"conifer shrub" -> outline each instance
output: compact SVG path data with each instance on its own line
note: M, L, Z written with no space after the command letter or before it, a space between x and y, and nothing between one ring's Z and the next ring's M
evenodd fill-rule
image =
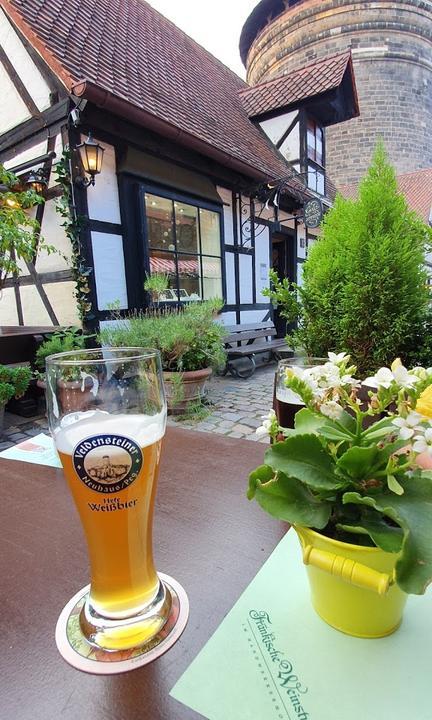
M303 287L293 286L293 299L288 314L296 310L298 326L288 340L303 348L310 356L323 357L330 351L349 352L362 375L377 367L386 366L397 356L406 361L417 353L424 361L420 345L428 340L425 335L430 298L425 267L425 253L431 240L431 230L408 207L404 196L398 192L395 171L388 161L383 145L379 142L370 169L359 186L358 200L352 201L338 195L333 208L325 215L321 237L311 249L303 268ZM275 285L272 292L274 302L280 294Z

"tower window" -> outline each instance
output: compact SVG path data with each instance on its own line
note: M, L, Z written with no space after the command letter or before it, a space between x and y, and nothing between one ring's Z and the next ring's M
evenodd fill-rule
M315 120L309 118L307 124L307 147L308 159L322 166L323 166L324 155L323 150L324 141L323 134L323 129L317 124Z

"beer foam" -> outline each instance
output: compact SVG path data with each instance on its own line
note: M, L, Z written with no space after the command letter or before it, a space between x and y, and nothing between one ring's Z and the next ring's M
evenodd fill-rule
M164 435L167 415L163 412L153 416L128 414L112 414L98 410L71 414L63 418L60 425L54 432L54 440L58 451L67 454L72 454L76 446L82 441L88 438L103 435L121 435L133 440L141 447L149 446L161 439Z

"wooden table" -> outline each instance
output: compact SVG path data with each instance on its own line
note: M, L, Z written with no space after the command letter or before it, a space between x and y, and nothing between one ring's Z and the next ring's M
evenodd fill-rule
M66 664L56 649L53 633L59 613L69 599L88 582L87 558L84 539L78 518L61 472L54 469L0 459L0 529L1 541L0 564L1 589L0 620L0 717L4 720L195 720L201 716L169 697L169 691L209 638L267 558L285 531L285 526L271 519L245 497L248 472L263 461L263 444L170 428L165 440L155 519L155 554L158 569L177 578L186 589L190 602L190 620L180 640L163 656L151 664L122 675L96 677L79 672Z

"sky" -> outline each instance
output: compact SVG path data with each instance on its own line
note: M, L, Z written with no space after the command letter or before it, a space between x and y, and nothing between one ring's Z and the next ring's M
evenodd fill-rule
M245 78L245 71L239 55L238 45L242 27L246 19L257 4L259 0L147 0L153 7L175 23L180 28L243 78Z

